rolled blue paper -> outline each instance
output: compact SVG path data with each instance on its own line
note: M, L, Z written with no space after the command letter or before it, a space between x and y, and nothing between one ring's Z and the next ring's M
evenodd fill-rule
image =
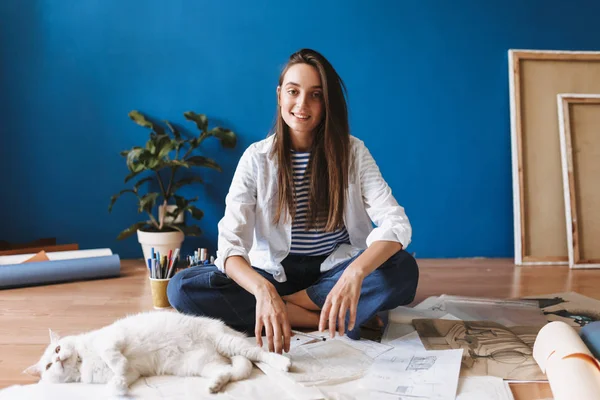
M597 359L600 359L600 321L596 321L590 323L583 327L580 331L580 335L582 339L588 348Z
M118 255L114 255L83 258L25 263L6 265L0 265L0 289L46 284L76 281L82 280L115 277L120 275L120 259Z

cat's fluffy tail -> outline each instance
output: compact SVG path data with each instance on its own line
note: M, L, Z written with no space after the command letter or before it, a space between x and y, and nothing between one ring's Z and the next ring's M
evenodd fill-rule
M231 380L234 381L245 379L249 377L252 371L253 366L251 361L247 357L237 355L232 357L231 358L232 367L231 372Z

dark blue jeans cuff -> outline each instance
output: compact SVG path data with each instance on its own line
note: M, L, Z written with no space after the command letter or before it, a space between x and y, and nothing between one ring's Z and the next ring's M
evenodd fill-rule
M317 288L315 286L311 286L306 289L306 293L313 303L319 307L320 310L323 306L326 298L326 295L322 295L324 294L318 292Z

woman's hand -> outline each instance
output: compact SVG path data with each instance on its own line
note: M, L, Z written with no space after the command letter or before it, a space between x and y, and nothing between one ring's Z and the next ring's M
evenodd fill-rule
M282 350L289 352L290 346L291 328L289 321L285 304L275 289L271 286L258 291L255 295L256 299L256 317L255 334L258 346L262 347L262 329L265 328L269 351L282 354Z
M355 324L357 308L362 284L364 277L359 273L348 267L341 276L328 295L326 299L320 314L319 331L323 331L328 321L328 323L331 339L335 336L336 326L340 336L343 336L345 331L345 318L349 310L350 314L348 330L352 330Z

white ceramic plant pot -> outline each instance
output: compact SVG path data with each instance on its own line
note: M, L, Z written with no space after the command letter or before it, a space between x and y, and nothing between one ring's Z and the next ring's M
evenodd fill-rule
M167 223L183 223L184 221L184 212L181 212L173 222L173 217L167 216L166 215L164 222ZM162 217L164 213L164 207L165 206L161 205L158 208L158 210L159 222ZM178 207L175 205L167 205L166 208L167 212L172 212Z
M161 256L169 254L169 250L175 253L175 249L180 248L180 250L185 237L183 233L178 231L170 232L147 232L139 230L137 231L138 241L141 244L145 260L152 258L152 248L154 248L155 253L159 252Z

